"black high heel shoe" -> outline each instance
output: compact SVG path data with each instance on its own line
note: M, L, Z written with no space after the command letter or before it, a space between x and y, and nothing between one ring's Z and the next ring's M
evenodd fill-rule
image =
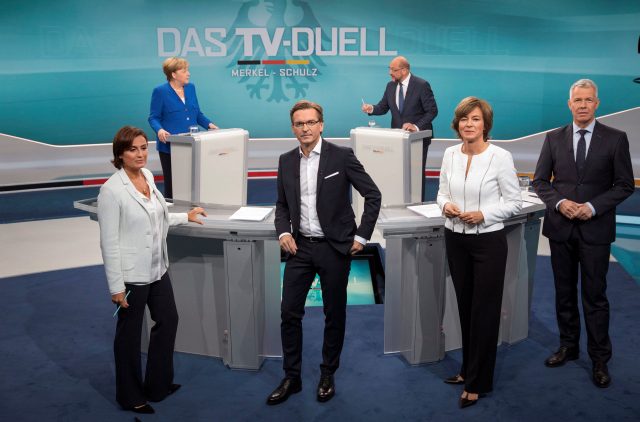
M458 373L457 375L447 378L444 381L444 383L457 385L464 384L465 381L464 380Z
M147 403L144 403L146 404L140 406L131 408L130 410L136 413L143 414L153 414L156 412L155 411L151 405Z

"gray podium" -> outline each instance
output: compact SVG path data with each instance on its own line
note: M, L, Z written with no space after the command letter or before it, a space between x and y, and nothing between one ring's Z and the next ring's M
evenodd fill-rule
M245 129L218 129L188 134L171 135L168 140L171 144L172 176L174 199L202 203L210 203L236 205L246 205L247 191L247 154L249 134Z
M461 337L456 298L448 267L444 242L444 218L426 218L407 209L404 205L384 207L381 211L377 226L386 240L385 277L384 353L399 353L411 364L434 362L442 359L446 351L461 348ZM544 205L528 205L518 214L505 222L509 250L503 295L500 341L512 344L528 337L528 321L541 219L544 213Z
M422 168L422 139L432 137L432 130L410 132L398 129L359 127L351 130L350 134L355 154L382 193L383 204L400 204L421 202L422 185L424 181L424 168ZM365 201L355 192L353 196L353 201L356 215L361 217Z
M193 224L171 227L167 238L170 264L169 270L172 281L179 319L175 350L183 352L222 358L224 364L233 369L259 369L265 357L278 357L282 355L280 337L280 250L275 231L272 214L262 222L244 222L227 220L239 207L202 204L208 215L204 226ZM95 199L75 202L75 207L89 212L92 219L96 219L97 204ZM149 330L152 324L147 311L143 333L143 351L147 350ZM185 212L193 206L188 202L176 201L169 212Z

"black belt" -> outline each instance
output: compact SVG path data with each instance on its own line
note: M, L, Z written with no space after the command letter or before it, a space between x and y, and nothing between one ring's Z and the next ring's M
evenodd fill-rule
M327 239L324 237L319 237L307 236L301 235L301 237L311 243L318 243L323 242Z

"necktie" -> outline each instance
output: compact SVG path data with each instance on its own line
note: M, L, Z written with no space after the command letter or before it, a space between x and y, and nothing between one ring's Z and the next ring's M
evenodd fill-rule
M404 100L403 87L402 83L399 83L399 87L398 104L398 108L400 113L402 113L404 105Z
M585 134L589 132L583 128L577 132L581 135L580 136L577 146L576 155L576 165L579 179L583 174L586 158L586 145Z

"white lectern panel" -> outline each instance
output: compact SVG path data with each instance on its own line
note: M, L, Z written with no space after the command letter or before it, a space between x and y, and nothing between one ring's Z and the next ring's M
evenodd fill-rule
M246 205L247 185L247 147L249 135L245 129L219 129L217 130L170 136L169 140L172 144L172 174L174 199L203 203L230 205Z
M421 202L421 192L424 175L424 171L421 167L422 161L422 139L431 137L432 131L410 132L398 129L358 127L351 130L351 138L356 156L378 187L382 194L382 203L387 205L413 203ZM353 202L356 215L358 219L363 212L364 200L354 190L353 195Z

